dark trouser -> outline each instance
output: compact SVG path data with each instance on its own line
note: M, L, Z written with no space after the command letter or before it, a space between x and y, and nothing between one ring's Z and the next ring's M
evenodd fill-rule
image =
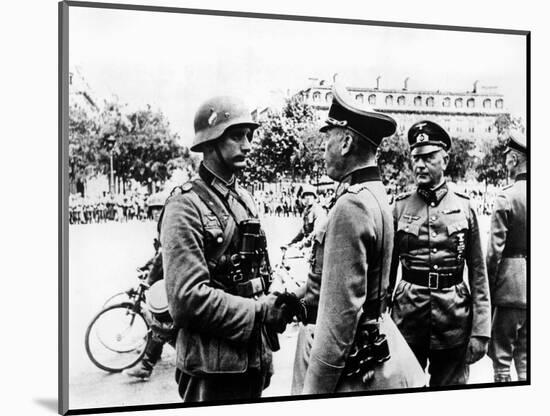
M493 361L493 365L495 380L504 381L510 377L510 368L513 359L519 380L525 380L527 369L527 336L526 309L503 307L497 306L494 311L492 325L491 339L489 347L489 356Z
M175 342L177 335L177 331L173 328L169 330L160 328L153 324L151 328L152 332L152 335L150 340L146 347L142 363L143 367L151 371L162 355L163 347L165 343L169 343L173 347L175 347Z
M469 376L469 366L465 363L466 345L448 349L439 350L429 349L429 347L410 345L422 368L425 369L429 359L429 365L427 370L430 375L429 386L437 386L460 385L467 383Z
M177 369L175 378L178 384L178 388L179 394L184 402L191 402L204 401L254 399L260 398L263 389L267 387L271 376L268 371L261 371L257 369L251 369L244 373L240 374L220 374L198 377L190 376Z

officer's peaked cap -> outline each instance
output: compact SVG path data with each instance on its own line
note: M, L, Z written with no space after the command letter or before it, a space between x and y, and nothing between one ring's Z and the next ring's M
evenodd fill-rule
M526 154L527 152L527 147L525 135L519 131L515 130L511 130L508 135L507 148L504 152L506 155L510 150L514 150Z
M408 132L408 140L412 155L421 155L435 152L442 149L448 151L451 147L451 139L447 132L438 124L427 120L423 120L412 125Z
M371 108L364 106L359 107L352 99L344 86L336 81L336 75L332 89L333 100L330 107L326 124L319 131L324 132L333 127L343 127L354 131L366 139L374 145L378 146L384 137L392 136L396 129L396 123L393 118L385 114L378 112Z

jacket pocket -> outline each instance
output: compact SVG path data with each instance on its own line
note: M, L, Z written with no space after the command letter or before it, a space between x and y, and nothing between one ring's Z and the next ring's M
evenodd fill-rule
M463 230L467 230L468 228L468 223L466 219L462 219L460 220L452 223L447 226L447 230L449 235L453 235L452 234Z
M181 359L177 360L182 363L182 371L191 375L212 374L243 373L247 370L248 366L247 346L239 346L224 339L202 335L197 333L181 330L179 336L183 338L178 340L178 344L183 346L181 353Z

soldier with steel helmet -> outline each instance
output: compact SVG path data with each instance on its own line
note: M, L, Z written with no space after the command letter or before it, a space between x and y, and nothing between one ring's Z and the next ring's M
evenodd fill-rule
M527 284L526 279L527 253L527 148L524 134L512 131L509 136L505 159L508 174L513 183L502 190L495 200L492 216L487 255L487 265L493 310L491 340L489 348L489 356L493 359L494 378L495 382L508 382L512 380L510 369L513 360L519 381L527 379L527 319L526 300Z
M417 187L415 191L397 196L394 207L395 240L391 276L391 287L395 287L392 316L423 368L429 363L430 386L465 384L469 376L469 364L476 362L485 355L490 335L490 305L488 281L481 245L480 232L476 213L467 196L453 190L445 180L444 173L449 161L450 137L442 127L432 121L420 121L411 127L408 134L413 172ZM395 288L398 266L401 265L401 278ZM465 280L465 265L468 272Z
M190 150L204 153L197 178L175 189L167 200L160 224L160 238L163 249L163 263L169 311L178 329L176 377L180 395L185 402L252 399L260 397L262 392L269 384L272 373L272 350L278 349L276 332L283 332L289 319L284 305L278 304L276 295L266 293L270 277L265 238L257 216L256 207L250 194L240 187L234 174L244 167L254 132L258 126L241 100L231 97L215 97L201 104L194 118L195 137Z
M302 226L300 230L296 235L289 243L289 245L299 244L308 248L311 244L311 239L315 224L318 220L321 221L326 216L323 208L317 201L317 192L314 186L309 184L304 184L301 188L300 197L303 202L304 209L302 213Z
M376 162L376 151L383 138L395 133L396 123L391 117L367 108L357 107L344 87L335 82L332 102L326 123L321 129L327 135L325 160L328 176L339 183L327 220L315 230L314 257L308 277L304 299L307 306L306 325L301 327L295 359L292 392L296 394L310 394L420 387L425 385L423 373L412 352L385 310L393 239L391 212Z

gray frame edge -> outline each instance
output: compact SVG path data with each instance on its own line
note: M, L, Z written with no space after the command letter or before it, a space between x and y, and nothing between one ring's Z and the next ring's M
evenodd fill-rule
M69 282L68 269L69 258L68 247L68 147L68 99L69 41L68 37L69 17L69 5L63 1L58 3L58 119L58 198L58 309L58 413L64 415L69 411L69 397L68 374L69 376L68 343L69 338L68 325L69 319L68 314L69 310L68 306L69 296L68 286Z

